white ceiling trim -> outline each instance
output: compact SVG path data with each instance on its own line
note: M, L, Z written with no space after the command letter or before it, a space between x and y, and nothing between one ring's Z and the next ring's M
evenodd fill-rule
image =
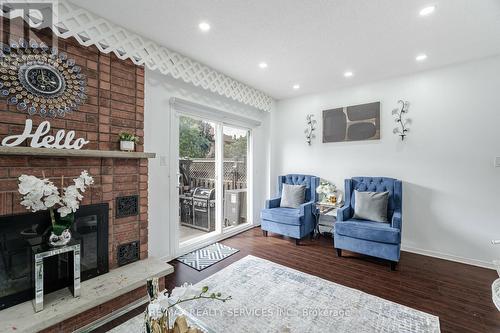
M182 55L130 31L80 7L66 0L52 2L59 5L55 13L55 20L51 30L59 37L66 38L74 37L79 43L85 46L95 45L101 52L108 53L113 52L119 59L131 59L135 65L143 65L152 70L157 70L166 75L170 75L175 78L237 101L264 111L270 111L274 102L273 98L263 92L251 87L201 63L186 56ZM0 15L10 18L21 17L23 11L14 11L7 13L0 11ZM29 3L31 0L6 0L12 3ZM27 15L22 18L33 27L33 22Z
M253 128L261 125L261 121L249 118L244 116L238 115L225 111L215 108L210 107L180 98L176 97L172 97L170 100L170 104L174 110L186 113L195 116L218 121L231 125L238 125L246 128L250 127Z

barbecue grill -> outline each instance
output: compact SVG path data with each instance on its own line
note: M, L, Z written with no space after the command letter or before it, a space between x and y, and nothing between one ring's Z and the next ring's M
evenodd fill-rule
M194 190L193 195L194 221L194 227L202 230L209 231L215 231L215 189L211 189L198 187Z
M190 227L210 232L215 230L215 189L211 189L198 187L193 191L191 196L181 194L180 201L181 224Z

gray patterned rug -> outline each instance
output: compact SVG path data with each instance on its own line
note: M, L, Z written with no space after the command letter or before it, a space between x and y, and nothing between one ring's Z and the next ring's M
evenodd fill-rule
M177 258L177 260L199 271L200 271L230 256L235 253L239 252L239 250L230 247L219 243L215 243L200 249L194 251Z
M215 332L353 332L357 333L376 332L413 333L418 332L440 332L439 318L435 316L347 287L253 256L247 256L195 285L201 288L206 285L214 292L221 292L225 295L231 295L233 299L225 303L209 300L199 300L183 304L182 308L197 317Z
M203 332L218 333L253 333L257 332L296 333L316 332L321 333L369 333L373 332L410 333L440 333L439 318L435 316L347 287L253 256L247 256L198 283L196 287L209 286L211 292L222 292L224 296L231 295L233 299L224 303L210 300L200 300L182 304L182 310L188 314L188 320L204 328ZM140 315L109 331L113 333L137 333L142 332L143 315Z

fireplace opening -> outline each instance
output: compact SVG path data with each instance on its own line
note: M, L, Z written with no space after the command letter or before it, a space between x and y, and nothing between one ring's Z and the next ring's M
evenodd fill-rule
M50 219L48 211L5 216L0 216L0 310L33 299L34 295L33 264L33 257L32 248L41 244L46 246L50 228ZM81 246L81 280L84 281L108 272L108 221L109 207L108 203L81 206L75 214L75 222L71 231L73 239L79 241ZM49 293L71 285L72 269L71 255L61 253L61 255L45 259L44 266L44 292Z

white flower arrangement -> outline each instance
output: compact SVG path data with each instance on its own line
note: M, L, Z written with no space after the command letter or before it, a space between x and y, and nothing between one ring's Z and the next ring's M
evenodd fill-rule
M22 175L19 178L19 186L18 190L22 197L21 205L34 212L47 209L52 210L58 205L57 212L63 217L75 212L79 207L80 201L84 198L80 192L85 192L86 188L95 182L85 169L78 178L73 179L74 184L64 188L62 197L57 187L48 179L41 179L34 176Z
M181 299L192 298L198 295L199 295L202 290L196 289L194 288L192 284L184 283L183 285L175 287L171 292L168 298L171 303L175 303L181 300Z
M152 294L157 295L152 298L144 314L144 324L145 332L158 333L173 332L177 332L175 329L170 329L170 311L177 305L181 303L188 302L200 299L207 299L225 302L231 300L231 296L223 297L220 292L213 292L209 293L209 287L205 286L201 288L196 288L191 284L185 283L182 285L173 289L169 296L168 291L160 293L158 291L158 283L157 278L153 278L157 281L152 282L156 291ZM187 325L183 316L178 316L175 321L175 325L179 324L179 320L184 321L183 327L187 328ZM186 332L199 331L195 329L193 330L186 330Z
M328 182L329 181L323 181L323 179L320 183L320 185L316 188L316 192L322 196L322 201L329 196L335 193L336 191L336 187L335 185Z
M41 210L46 210L52 207L60 201L59 191L53 183L47 179L40 179L34 176L21 175L19 178L19 186L18 191L24 197L20 204L33 212Z

